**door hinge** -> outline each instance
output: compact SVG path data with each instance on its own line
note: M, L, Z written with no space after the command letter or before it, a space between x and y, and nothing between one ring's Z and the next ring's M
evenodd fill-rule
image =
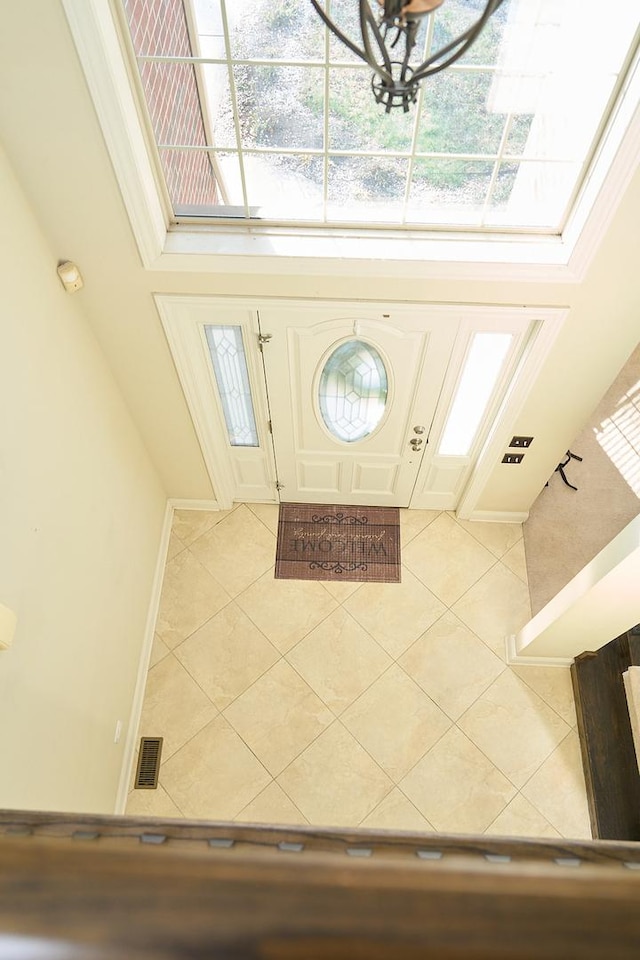
M285 484L279 481L276 481L275 486L277 491L284 489L285 485Z
M269 433L273 435L272 422L270 419L267 424Z
M263 348L263 345L269 342L272 338L273 334L259 334L258 337L259 348L262 352Z

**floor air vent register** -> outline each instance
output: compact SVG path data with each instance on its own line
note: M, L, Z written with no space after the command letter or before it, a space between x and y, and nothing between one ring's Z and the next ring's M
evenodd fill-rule
M141 737L140 746L134 785L134 789L157 789L162 750L163 738Z

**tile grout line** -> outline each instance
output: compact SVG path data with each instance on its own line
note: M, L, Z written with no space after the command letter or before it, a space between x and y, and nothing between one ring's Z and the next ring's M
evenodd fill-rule
M367 686L352 702L345 707L343 709L339 714L336 714L334 709L328 704L325 703L322 699L316 692L308 683L304 677L300 674L293 664L289 663L289 662L286 657L286 655L282 655L280 659L285 659L291 668L295 670L295 671L300 677L307 687L309 687L318 698L328 710L330 710L333 715L334 718L330 724L315 737L299 752L281 772L274 777L257 755L251 747L245 740L240 733L235 727L232 722L228 717L224 717L226 721L233 729L250 751L256 758L267 772L272 778L273 781L277 781L277 777L279 777L287 768L289 766L303 754L315 741L316 740L333 725L336 720L340 720L341 724L341 725L349 735L353 737L353 738L364 751L371 760L388 778L394 785L395 786L399 786L400 781L396 781L391 775L387 773L377 760L372 756L367 748L361 743L356 734L352 733L341 720L341 718L352 705L357 702L357 700L361 697L383 676L390 670L393 665L397 665L408 677L411 681L412 680L424 694L437 708L438 709L442 710L443 713L447 719L451 721L449 726L446 731L444 731L442 735L432 744L430 748L428 748L425 752L412 766L406 774L405 773L401 779L400 777L401 780L410 773L417 764L421 762L424 758L437 744L446 734L448 732L449 732L452 726L456 726L460 732L461 733L468 739L470 743L472 743L475 748L479 750L479 751L491 765L493 767L500 773L513 785L516 790L518 790L518 787L513 782L510 777L509 777L500 770L493 762L475 742L459 727L457 719L456 721L452 720L448 714L443 710L439 706L430 696L427 692L428 691L424 691L420 684L417 683L407 672L401 665L397 663L397 660L393 660L393 657L392 660L393 662L387 667L386 667L384 671ZM458 719L458 720L462 719L462 718L466 713L477 701L482 695L482 693L481 692L476 699L464 712ZM223 709L225 710L220 710L218 711L218 715L223 715L230 704L229 705ZM365 629L365 631L369 637L377 643L373 637L370 637L370 634ZM489 688L495 680L490 682L485 690ZM254 685L252 684L243 692L245 693ZM549 758L547 757L541 762L540 766ZM350 616L352 616L348 611L344 611ZM272 669L276 664L274 664L268 669ZM446 609L451 612L452 612L450 607ZM413 803L413 801L411 801L408 797L406 798L410 801L409 802ZM499 676L501 676L504 671L504 670L503 670ZM212 704L216 710L215 704ZM281 789L285 789L279 784L278 785L281 786ZM482 642L481 638L477 638ZM292 801L295 806L295 803L292 799ZM198 734L193 735L197 737ZM340 607L343 604L339 604ZM186 742L185 744L182 746L186 746ZM506 669L507 664L506 666L505 664L505 669ZM441 615L444 616L444 613ZM176 660L178 659L176 656ZM265 671L265 673L267 672L269 671ZM257 682L257 680L253 682ZM544 700L541 702L545 702ZM204 727L200 729L204 729ZM346 599L345 601L342 602L346 602ZM476 636L475 634L472 635ZM378 645L380 646L379 642ZM193 739L193 736L192 738L189 739ZM178 752L177 750L176 753ZM532 776L534 775L533 773Z
M446 608L444 612L403 651L399 656L397 660L404 656L430 631L448 614L455 618L460 624L473 638L479 642L502 664L503 668L510 666L506 662L499 657L486 641L485 641L451 608Z
M325 707L333 713L334 717L331 723L312 740L291 762L295 762L313 743L337 721L339 721L344 730L351 736L372 761L395 786L399 786L399 780L395 780L382 766L373 756L365 745L363 745L357 735L348 728L342 719L345 713L366 693L396 664L408 677L424 694L437 709L439 709L450 722L450 726L443 733L425 752L419 759L400 779L404 779L409 773L436 745L455 723L446 713L413 678L408 675L401 666L394 661L367 687L349 704L342 710L340 714L336 714L332 707L324 702L320 696L314 691ZM305 679L299 674L302 680L309 685ZM294 665L290 664L294 670L298 673Z
M541 768L555 751L562 741L559 742L556 746L551 748L550 752L544 757L533 772L520 787L513 781L512 777L503 771L486 753L483 748L478 745L462 728L458 726L460 731L485 758L514 788L518 793L528 783L530 779L538 773Z
M336 724L339 724L347 735L353 738L358 745L367 755L371 761L393 786L382 796L380 803L388 796L397 785L393 780L367 750L348 729L341 721L339 716L335 716L331 723L300 752L283 770L278 776L282 776L285 772L316 740ZM281 788L289 797L296 806L295 801L290 796L283 785L278 783ZM373 810L365 815L365 819Z
M201 686L199 682L184 663L173 653L197 632L201 629L215 617L232 603L237 603L237 599L240 596L260 579L269 571L265 571L257 576L246 588L234 597L230 595L226 589L215 576L215 575L211 573L197 557L190 551L192 557L216 583L230 598L228 602L225 604L202 624L198 627L190 634L182 640L173 648L168 648L169 654L174 656L175 661L182 667L196 684L205 696L213 708L217 710L216 717L212 718L212 720L205 724L177 750L168 758L166 762L174 757L197 736L211 723L219 716L223 716L225 720L241 740L270 777L271 777L271 782L276 782L277 778L273 776L251 747L241 735L232 722L225 714L225 711L232 705L229 704L221 710L213 702L205 690ZM261 675L261 677L255 679L246 690L232 701L232 703L245 693L263 676L278 663L282 660L285 660L291 668L298 672L293 665L286 658L286 654L281 654L277 647L273 643L263 632L258 625L254 622L249 614L238 604L237 604L238 608L247 616L265 639L276 651L279 655L279 659ZM338 717L332 708L327 704L325 704L321 697L317 697L329 711L333 714L333 718L330 724L326 727L311 741L302 749L290 763L293 763L313 742L327 730L330 728ZM314 630L325 620L340 607L342 607L342 602L336 600L336 598L331 595L329 591L326 591L337 606L331 611L300 639L287 653L294 648ZM207 530L202 532L199 537L195 538L190 545L184 548L190 550L191 545L207 533L221 525L227 518L226 516L223 520L213 525ZM302 675L298 674L307 687L317 696L316 692L313 690ZM345 609L345 614L351 617L351 614ZM261 522L259 517L254 518L259 522ZM374 763L379 766L376 761L371 758ZM280 773L285 771L283 770L276 776L280 776ZM163 789L168 793L165 786ZM267 529L265 524L262 525ZM253 516L253 511L250 511ZM372 639L377 643L373 637ZM360 743L359 745L364 749ZM353 593L357 592L356 589ZM295 802L293 801L295 807Z
M332 714L332 718L330 722L311 739L286 765L278 774L274 775L268 769L265 764L257 755L251 746L247 742L240 732L235 726L232 720L224 715L224 710L221 714L237 735L258 760L267 771L274 781L293 763L321 736L334 724L338 717ZM330 708L318 697L325 709L330 710ZM312 689L312 693L317 697L317 695Z
M487 761L494 768L512 784L516 790L520 790L510 777L505 774L486 754L468 735L459 725L458 721L462 719L469 710L475 705L482 695L481 693L456 721L451 719L451 718L429 695L404 669L401 665L394 661L364 690L347 706L342 710L340 714L336 714L334 710L330 705L325 703L319 695L313 689L302 676L292 663L288 665L294 670L309 689L311 689L314 694L333 715L333 720L310 741L300 751L275 777L258 756L250 745L236 728L231 719L226 716L225 711L232 705L230 704L222 710L216 707L197 681L193 678L194 680L217 712L216 716L206 723L171 755L163 764L172 759L185 747L219 716L223 716L224 719L229 725L264 769L271 778L272 782L277 782L277 778L281 776L289 766L295 762L315 741L332 727L336 721L339 721L344 730L349 734L367 755L370 759L392 783L400 789L400 782L406 778L412 771L437 745L450 730L451 730L454 725L464 737L484 756ZM380 679L395 665L397 665L413 683L415 683L418 687L436 708L439 709L450 722L449 726L440 736L409 769L399 780L395 780L381 765L371 754L366 746L360 742L358 736L349 729L341 719L344 714L352 706ZM558 747L554 747L549 754L541 763L522 786L524 787L551 755ZM175 657L176 661L191 675L186 667ZM252 684L243 692L246 693L254 685ZM571 727L570 729L563 739L564 740L568 736L571 731ZM490 687L495 680L494 679L483 692ZM163 784L163 789L168 793L167 789ZM407 798L409 802L413 803L408 796ZM271 669L277 664L273 664L269 669ZM296 805L294 800L290 797L294 805ZM287 659L283 655L280 659ZM277 784L283 789L282 784ZM501 676L504 671L503 670L499 676ZM172 650L169 655L173 654ZM264 673L270 672L268 670ZM237 696L236 700L240 698Z
M273 778L270 784L265 787L250 801L242 809L233 819L237 822L244 810L253 803L272 786L274 785L280 789L295 808L304 822L303 824L311 825L310 822L304 813L300 810L298 806L286 792L282 786L276 782L276 778ZM251 822L264 823L268 821L243 821L246 822Z
M248 508L253 515L271 534L275 536L277 543L277 528L275 533L262 518L252 509L251 504L247 504ZM273 506L279 508L279 504L264 503L263 505L268 506Z
M523 677L514 671L514 667L520 666L525 672L529 664L508 664L506 665L513 673L519 679L555 713L571 729L575 729L575 724L571 723L563 717L555 707L544 697ZM561 667L551 666L546 669L559 670L569 670L569 667ZM572 697L571 701L575 712L575 698L572 690Z
M234 733L242 742L252 755L256 761L264 771L270 777L270 782L274 782L276 778L271 773L246 741L241 736L230 721L224 716L222 711L219 711L217 715L204 725L169 758L161 764L161 770L165 763L175 758L180 751L190 743L208 727L221 717ZM258 794L256 794L245 806L252 802ZM168 792L167 787L163 785L163 789ZM267 785L261 789L266 789Z
M221 607L212 614L189 634L181 640L173 647L169 648L173 653L173 650L189 639L199 630L203 627L214 617L235 600L218 580L191 551L190 547L186 547L181 553L188 551L193 560L199 565L206 575L212 579L215 583L229 598ZM161 606L162 600L162 594L164 590L165 584L163 575L163 581L161 593ZM157 633L158 621L154 627L154 633ZM158 634L166 645L169 646L162 636ZM165 577L166 575L166 565L165 567Z
M209 695L191 671L188 666L184 663L176 656L176 658L195 682L216 708L221 715L223 713L280 662L284 657L269 638L264 635L258 626L251 621L252 624L266 642L273 648L277 655L277 659L248 685L242 692L238 694L227 704L223 708L219 708L211 699ZM192 634L179 644L175 649L182 646L189 639L195 635L198 631L194 631L194 634ZM244 611L238 606L239 611L244 614ZM210 620L214 619L219 614L215 614ZM219 613L224 609L231 605L229 603L226 607L221 609ZM231 601L232 604L237 601Z
M467 534L488 553L493 557L493 563L472 583L468 586L460 596L450 605L441 597L426 582L412 567L407 564L407 569L449 609L452 610L453 606L458 603L499 563L508 571L519 580L524 583L521 579L501 561L508 550L498 557L476 537L468 532L464 527L462 527L455 517L451 517L463 534ZM421 533L428 528L430 524L421 531ZM445 515L449 515L446 511L442 511ZM528 592L528 583L525 584ZM516 543L523 538L521 536Z
M357 627L363 631L372 642L376 644L377 648L378 646L382 652L393 661L393 658L382 646L357 620L349 611L345 609L344 612L349 619L353 620ZM293 652L299 644L303 642L313 631L309 631L309 633L304 637L293 647L285 654L285 658L288 658L289 653ZM371 687L383 674L379 674L362 692L363 693ZM318 627L336 611L335 610L322 621L318 624ZM352 704L349 704L340 712L344 712ZM389 668L392 664L390 664L384 668L383 673ZM308 686L312 686L306 680L305 681ZM290 663L293 668L296 669L294 664ZM328 708L334 710L327 703ZM357 699L362 694L358 694ZM303 681L306 678L302 677ZM341 714L336 714L337 717ZM315 626L314 630L318 628ZM297 669L296 672L300 672ZM342 608L342 605L339 606ZM322 697L319 698L322 700ZM320 696L319 694L316 695Z
M493 550L489 547L474 533L472 529L468 529L461 524L465 521L460 521L455 515L451 515L448 511L444 511L459 526L462 531L469 534L478 543L495 556L496 556ZM514 543L510 547L497 557L497 559L502 559L506 554L511 549L521 540L524 538L523 527L523 523L513 524L520 527L520 535ZM467 522L473 526L473 521L466 521Z
M241 516L249 515L250 520L260 524L269 534L274 541L274 560L252 580L235 595L231 595L230 591L220 581L199 559L194 553L194 557L206 571L233 600L242 593L268 572L271 566L275 564L275 547L277 542L277 538L269 528L243 503L238 503L230 512L227 516L211 527L194 540L188 549L208 534L216 534L231 517L235 513L239 513L243 506L247 508Z
M334 715L336 719L340 718L348 710L384 676L394 665L396 665L403 669L392 656L382 646L357 620L349 611L345 610L345 613L353 619L356 623L367 635L371 640L379 646L383 653L384 653L393 661L387 665L379 675L375 678L348 704L338 713L336 713L334 708L327 704L317 692L300 673L296 666L287 659L287 655L284 655L284 657L290 665L307 685L312 689L314 693ZM422 690L422 687L414 680L413 682ZM431 699L426 691L423 691L428 698ZM296 648L292 647L290 652Z
M568 731L551 751L540 765L527 779L519 789L522 791L539 772L541 768L560 747L569 737L574 732L572 727Z
M425 822L429 824L431 830L421 832L432 833L437 832L433 825L419 809L415 803L403 792L397 783L393 788L398 790L406 801ZM373 814L384 802L391 794L394 791L392 791L386 795L374 809L371 813L367 815L359 825L360 827L365 822L363 821ZM389 829L387 828L373 828L376 829Z
M522 794L520 788L512 799L494 819L483 832L486 836L488 830L492 827L499 818L514 801L519 797L520 797L531 805L547 824L551 829L558 830L554 826L541 811L539 811L535 804ZM511 834L506 834L506 836L512 836ZM518 834L514 834L513 836L519 836Z
M514 786L517 791L521 791L524 787L539 771L572 730L570 727L568 731L543 759L538 765L535 770L520 787L516 784L509 775L502 771L486 753L483 748L476 743L463 728L459 726L459 721L463 720L466 715L477 703L484 694L480 694L472 704L461 715L456 722L456 725L460 731L482 754L492 766ZM505 671L503 670L499 675L483 692L484 693L503 676ZM544 705L548 706L541 696L539 698ZM505 669L509 669L509 665L505 664ZM566 726L570 726L569 725L563 720ZM517 675L514 676L518 679Z
M283 658L286 658L289 653L294 649L327 619L337 610L340 604L333 598L337 605L319 620L316 625L311 628L285 652L281 652L274 642L269 638L255 621L249 612L240 607L243 612L250 619L252 623L262 634L278 651ZM258 581L254 581L255 582L246 588L248 591Z
M226 513L226 516L213 521L208 527L199 533L190 541L188 543L176 533L176 535L185 545L188 548L199 539L204 536L230 516L237 508L241 504L237 503L228 511L190 511L198 514L207 513ZM186 512L187 508L179 508L174 510L174 524L175 522L175 515L179 509ZM174 532L172 522L172 533Z
M354 740L367 755L374 764L388 779L392 786L391 788L372 810L362 819L365 819L380 806L396 786L414 809L418 810L413 802L402 790L399 786L399 782L397 781L387 773L369 752L360 742L357 736L350 731L346 726L342 718L347 711L362 697L368 692L374 684L388 673L393 665L397 665L403 672L418 688L428 699L432 703L436 706L451 723L447 730L422 756L410 769L411 770L434 748L439 741L453 726L457 727L460 731L479 751L481 749L459 728L457 720L453 720L449 715L431 696L408 672L399 662L400 658L404 656L420 639L424 634L448 612L460 620L457 614L453 611L452 607L442 601L422 578L409 567L405 566L405 570L409 571L430 593L434 595L439 602L444 603L445 609L439 617L417 637L409 643L405 650L404 650L396 656L392 654L382 645L380 641L369 632L363 624L361 624L356 615L346 608L345 604L360 590L360 585L347 597L343 600L339 600L325 587L323 581L318 581L334 602L336 606L312 628L299 639L299 640L283 654L276 645L263 632L247 612L237 602L238 599L245 591L250 589L267 571L259 575L238 594L232 597L228 592L212 573L206 568L196 556L192 552L192 556L196 561L206 572L220 587L231 598L217 612L210 617L200 626L190 634L182 639L174 648L167 648L168 654L173 654L177 663L181 665L203 693L211 704L217 711L217 716L224 715L224 711L242 695L241 693L221 710L215 705L205 690L201 687L199 682L184 663L177 657L176 652L189 638L208 623L212 619L224 610L231 603L237 603L237 607L242 611L254 625L259 632L275 651L278 657L274 664L266 670L249 685L243 693L245 693L271 669L278 664L281 660L285 660L288 664L300 677L307 687L310 687L305 678L300 675L293 664L287 659L287 655L293 650L312 632L316 629L339 608L343 609L345 614L353 620L366 634L385 654L391 661L387 667L363 690L359 693L357 697L353 700L337 714L328 704L323 704L333 715L332 722L314 738L276 777L272 776L251 748L235 729L232 723L225 716L224 719L232 728L262 767L265 769L270 778L270 783L276 783L288 797L296 809L298 809L297 805L293 799L289 796L281 785L277 783L277 778L303 753L325 732L331 728L337 720L349 736L353 737ZM509 570L514 576L518 577L507 565L503 563L503 558L508 551L504 551L502 555L498 557L477 538L472 534L468 534L478 543L494 557L494 561L487 570L470 585L467 589L454 603L458 603L474 586L495 567L496 563L501 563L505 570ZM560 743L552 749L549 756L553 753L573 730L569 723L558 713L558 711L534 690L530 688L535 695L559 717L569 728L567 732ZM224 522L227 518L225 516L224 520L214 524L196 538L190 543L185 545L183 549L190 549L192 545L196 543L198 539ZM416 537L425 532L436 517L433 517L422 529L413 534L402 546L403 547L412 542ZM273 532L261 518L254 514L249 505L247 508L254 518L273 536ZM461 715L458 720L462 719L469 709L473 706L486 690L490 687L495 680L489 683L483 692L482 691L474 701ZM495 655L495 653L487 643L472 630L470 630L471 634L483 643L488 650ZM201 729L181 746L185 746L209 724L205 724ZM540 767L550 758L546 757L534 773L532 773L527 782L537 773ZM484 754L484 751L480 751L490 764L495 768L495 764ZM545 821L548 822L546 816L540 811L538 811ZM508 549L513 549L522 538L517 538L519 540ZM503 664L503 668L499 676L501 676L508 664ZM514 784L516 791L516 795L522 791ZM171 795L163 784L163 788L166 792L169 797ZM239 506L244 506L240 504L235 506L231 512L233 512ZM268 785L255 796L259 796L261 792L267 789ZM513 783L509 777L505 777L509 782ZM178 540L182 542L180 537L175 533ZM176 751L171 757L175 756L179 751ZM523 680L523 681L528 688L529 684ZM470 533L462 528L464 533ZM467 626L465 622L461 620L465 627ZM160 635L160 639L166 644L166 643ZM305 816L300 809L301 816ZM317 698L324 703L321 697ZM407 772L401 779L408 775ZM180 809L179 805L175 804L178 809ZM455 516L453 520L457 523ZM524 583L520 577L517 578ZM172 803L175 802L171 796Z
M524 551L524 523L519 524L521 530L521 534L514 544L505 551L497 558L506 568L523 582L527 588L527 592L529 593L529 603L530 601L530 596L528 578L524 580L504 563L504 557L522 541L523 545L523 553ZM492 553L494 553L480 541L471 531L467 531L466 528L462 527L458 520L454 515L453 519L460 527L464 532L468 532L479 543ZM526 552L525 554L525 570L526 568Z

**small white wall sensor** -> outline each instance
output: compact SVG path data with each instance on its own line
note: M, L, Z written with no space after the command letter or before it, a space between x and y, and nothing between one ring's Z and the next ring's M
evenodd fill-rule
M66 291L70 293L75 292L83 287L83 280L77 265L71 261L63 261L58 264L57 272Z

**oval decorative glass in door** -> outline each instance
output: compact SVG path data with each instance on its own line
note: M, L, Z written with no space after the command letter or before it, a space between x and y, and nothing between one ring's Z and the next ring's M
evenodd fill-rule
M318 397L321 414L326 426L333 436L342 441L352 443L365 438L373 432L383 417L388 395L388 378L384 363L378 351L371 345L359 340L352 340L338 346L328 358L320 376Z

